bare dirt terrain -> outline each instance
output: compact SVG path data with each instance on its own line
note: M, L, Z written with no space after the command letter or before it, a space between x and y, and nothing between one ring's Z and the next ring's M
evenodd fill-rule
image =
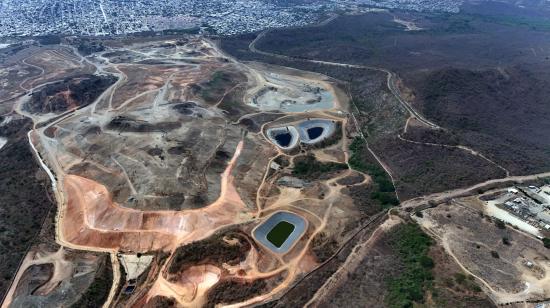
M548 138L541 137L548 135L548 103L544 100L548 87L548 30L546 17L542 17L536 3L523 3L521 7L511 1L465 1L459 14L440 14L387 11L374 12L361 15L343 15L315 28L307 27L265 31L258 35L249 34L222 39L222 45L228 52L242 60L266 62L320 72L347 83L347 90L357 108L352 110L363 131L369 138L370 147L386 165L396 184L398 195L404 200L440 191L469 186L490 179L501 178L508 175L526 175L548 171ZM411 128L410 139L406 137L408 118L421 121L422 127ZM411 31L395 20L412 22L421 29Z
M544 64L544 42L532 47L533 57L525 54L521 43L548 36L527 31L515 23L512 34L518 41L490 55L487 46L503 41L502 27L512 27L509 20L491 20L476 3L457 15L439 16L385 12L329 19L313 32L310 27L223 38L221 48L213 41L202 36L105 38L98 49L81 54L68 41L49 47L33 46L10 55L0 68L1 121L0 158L19 172L20 180L6 174L3 185L8 188L6 218L17 222L37 216L31 225L9 225L11 232L1 232L13 259L5 263L13 275L3 277L4 296L2 307L54 306L125 307L295 307L358 306L381 307L490 307L503 304L523 305L548 299L548 254L540 240L509 227L502 228L486 215L484 205L476 194L512 183L540 182L549 177L545 155L547 151ZM276 245L276 225L264 230L273 217L286 217L287 235ZM494 58L513 59L514 65L501 66ZM13 230L24 234L24 242L18 243ZM513 126L507 125L517 117L523 123ZM517 99L525 97L529 102L518 106ZM462 54L456 44L468 46ZM42 206L29 207L39 199Z
M33 120L35 125L28 135L28 142L36 158L49 177L58 206L54 232L60 250L46 254L28 253L3 304L7 306L25 302L23 285L43 284L44 294L56 291L71 275L71 265L64 266L63 248L110 253L110 260L94 259L92 263L98 272L111 269L112 285L106 293L105 281L98 278L89 283L97 296L77 295L74 299L86 304L104 298L106 305L142 306L165 300L184 306L213 306L221 303L237 307L268 301L283 292L326 260L361 227L361 219L374 218L383 208L354 204L354 190L366 190L373 185L368 174L350 169L348 151L355 129L344 111L348 108L348 99L337 83L322 75L273 66L243 64L225 56L207 39L191 37L174 40L129 42L123 46L112 44L105 50L82 57L68 47L43 54L50 62L44 64L34 55L29 55L28 64L41 68L39 76L24 81L22 86L35 94L17 98L14 111ZM256 242L252 230L270 215L281 211L294 213L306 221L305 230L284 254L279 254ZM266 135L266 129L275 125L297 125L311 118L331 122L330 131L320 137L303 137L308 141L289 152L279 149ZM138 274L128 273L127 260L139 260L145 253L148 261ZM280 106L261 107L271 100L280 100ZM191 249L191 254L182 256L181 249ZM325 169L321 177L311 175ZM54 80L63 75L62 83ZM224 242L209 242L216 238Z
M528 5L520 9L504 2L468 3L460 14L439 16L397 12L398 20L414 20L414 25L421 28L411 32L395 22L397 15L385 12L332 19L320 29L303 28L265 31L257 35L245 35L222 39L222 46L238 59L266 62L321 72L344 82L353 103L353 117L368 142L362 149L368 149L390 176L405 211L412 212L435 206L449 200L516 183L541 182L548 177L547 160L541 159L548 150L546 139L539 135L547 131L545 102L540 97L546 90L546 53L547 31L536 26L539 15ZM436 240L437 247L431 252L435 265L433 271L438 288L425 293L422 304L441 306L469 306L484 307L496 304L529 305L524 302L543 302L547 295L539 287L547 281L543 279L534 284L519 270L504 264L490 253L481 255L468 250L459 256L450 252L435 235L425 228L426 232ZM383 284L373 291L370 287L381 279L363 280L360 274L338 291L333 305L363 305L367 301L382 307L388 285ZM305 304L313 295L306 288L318 289L320 285L310 280L301 283L288 293L296 303ZM453 240L457 243L474 236L485 226L463 222L454 222L461 233ZM518 249L534 249L541 255L546 251L540 240L527 236L528 248L520 245ZM492 280L504 284L519 284L507 291L485 288L484 280ZM498 231L493 234L484 234L478 241L489 240L488 246L498 251ZM465 258L473 268L477 264L495 268L473 275L464 264ZM311 275L322 281L333 274ZM364 300L353 301L358 294L367 294ZM372 270L365 270L365 276L374 275ZM387 269L388 265L370 267ZM471 214L461 213L467 220ZM320 306L335 298L328 298ZM493 232L493 227L482 231ZM500 272L499 278L490 277ZM400 267L393 263L389 268ZM503 274L514 278L507 280Z
M414 216L418 223L437 239L449 254L466 272L474 277L486 291L493 301L499 304L541 300L548 298L549 290L550 265L546 248L540 245L540 241L525 233L510 227L498 227L490 216L486 216L484 202L474 196L453 200L447 204L443 203L432 209L422 211L422 217ZM528 262L534 266L527 266Z
M391 216L371 234L357 245L337 272L317 291L315 295L305 306L310 307L341 306L358 306L373 307L392 306L387 302L388 293L387 281L399 276L406 268L405 262L400 256L398 250L392 243L400 233L399 229L408 221L397 216ZM426 298L424 305L428 307L441 307L445 306L460 307L490 307L494 306L481 290L477 290L475 282L457 282L456 277L462 277L463 273L457 264L445 254L442 247L438 245L430 248L428 256L434 261L432 285L426 289Z

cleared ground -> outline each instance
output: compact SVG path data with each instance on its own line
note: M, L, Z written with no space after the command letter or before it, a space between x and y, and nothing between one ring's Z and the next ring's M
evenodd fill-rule
M29 70L4 92L16 96L3 102L3 110L29 117L35 124L28 136L33 153L50 179L58 206L55 234L63 248L110 253L112 286L106 293L104 275L95 274L89 293L79 297L84 303L105 302L107 306L250 306L269 302L276 306L317 305L360 306L370 299L375 306L403 303L440 307L465 302L471 306L490 306L480 290L486 291L494 303L506 303L547 297L547 266L540 243L525 235L491 229L491 222L460 212L439 213L440 207L413 214L434 242L402 213L399 218L387 208L407 199L510 174L508 168L438 125L453 123L434 114L437 124L427 119L409 104L417 98L393 72L359 65L352 67L338 59L343 55L360 63L367 52L356 47L372 38L356 40L351 48L324 42L334 53L327 58L327 50L318 49L319 60L298 60L276 56L277 62L327 74L334 78L279 66L237 61L223 53L213 42L196 36L167 39L132 38L105 42L106 49L82 58L67 46L29 53L17 64ZM29 97L16 95L41 91L40 85L67 77L67 83L81 83L81 72L113 77L117 80L86 100L60 104L61 109L29 108ZM54 285L58 280L59 262L66 259L60 252L48 258L33 258L18 271L19 282L14 283L8 303L18 301L37 285L46 285L48 294L37 293L35 300L66 290ZM308 222L301 235L284 254L274 253L254 236L254 230L273 214L284 211L296 214ZM297 124L311 118L333 123L333 134L319 143L297 142L295 148L282 150L270 142L267 129ZM354 21L385 23L388 14L372 14L372 19L353 16L344 18L347 27ZM49 107L72 94L54 87L45 101ZM394 15L390 27L377 31L403 32ZM296 133L315 139L317 132L306 126ZM265 48L259 40L245 43L246 49ZM331 25L315 36L343 31ZM110 268L94 260L96 274ZM142 258L152 261L133 267L130 261ZM534 260L535 267L524 270L525 259ZM433 95L426 86L418 97ZM449 97L442 111L454 102L455 97ZM510 71L501 70L496 80ZM394 51L398 41L388 43ZM446 71L440 79L448 82ZM449 75L469 76L469 72Z
M422 227L439 241L449 255L459 264L461 268L474 278L496 303L503 304L546 299L549 295L550 265L547 255L547 249L542 246L540 241L527 234L508 226L500 227L490 216L486 215L486 205L475 196L450 201L439 205L435 208L422 211L422 218L417 215L412 216Z
M342 110L348 109L347 99L331 80L321 75L279 67L240 63L220 52L212 42L196 37L168 40L135 40L124 44L106 43L107 49L82 58L67 47L43 53L45 65L36 54L29 55L29 61L44 72L22 83L36 95L17 98L14 110L36 122L27 140L36 158L50 178L58 206L55 233L57 242L65 248L110 253L113 284L108 294L104 292L104 280L94 279L91 288L101 287L106 303L143 306L171 298L178 304L186 306L224 304L241 306L264 302L278 296L296 281L317 267L360 227L360 220L372 216L377 211L364 211L353 203L349 188L371 186L368 175L348 169L349 126L353 124ZM288 211L303 221L301 230L295 227L277 238L277 245L286 250L280 255L261 245L252 234L270 214ZM300 125L304 141L289 153L282 152L265 136L265 127ZM264 94L279 100L306 98L306 101L280 105L275 113L265 112L263 107L252 104L254 93L267 85L276 87L255 98L261 102ZM34 275L52 285L57 281L42 277L52 270L45 261L39 271L25 271L34 262L21 267L18 277ZM74 85L87 88L86 82L101 84L82 99L74 95ZM318 164L329 168L322 177L312 177L309 168ZM7 304L19 300L20 286L14 283ZM83 304L99 299L86 295L81 298ZM55 83L55 77L66 76L64 83ZM343 179L360 176L361 180L351 182Z

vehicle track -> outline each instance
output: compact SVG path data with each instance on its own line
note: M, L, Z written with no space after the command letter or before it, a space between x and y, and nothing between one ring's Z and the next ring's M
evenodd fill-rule
M413 211L419 208L427 206L429 202L439 203L453 198L466 196L476 194L479 190L483 190L495 185L508 185L519 184L531 181L544 179L546 178L550 178L550 172L545 172L543 173L520 176L509 176L502 178L489 180L467 187L426 195L407 200L401 203L402 208L408 211Z
M382 236L383 232L404 221L397 216L393 216L388 213L388 218L375 229L365 241L362 241L356 245L346 259L344 263L334 274L330 276L309 301L303 307L318 307L318 301L330 295L326 294L336 289L341 283L344 280L357 268L375 242Z
M344 63L327 61L308 59L297 58L290 56L257 50L256 43L272 30L264 30L250 43L248 47L251 52L257 53L266 56L295 61L300 61L318 64L351 68L365 69L387 73L387 87L399 102L409 113L413 117L433 129L440 129L441 127L427 119L413 108L407 101L403 99L395 84L395 74L387 69L379 67Z
M118 266L118 260L114 261L113 258L117 259L113 250L105 249L105 250L95 247L88 247L72 245L63 241L58 226L63 214L64 201L57 188L56 178L42 159L33 144L31 138L31 130L28 135L30 145L36 155L37 160L39 161L42 168L48 173L59 205L58 214L56 218L56 239L60 245L76 249L96 251L105 251L111 253L111 259L113 263L113 267ZM405 206L414 207L418 201L418 206L424 204L430 200L438 200L445 197L441 196L458 195L462 193L474 191L480 187L493 184L507 181L535 179L541 176L550 177L550 172L541 174L521 177L508 177L497 180L491 180L466 188L421 197L403 203ZM272 292L262 295L263 299L284 290L283 296L293 289L299 283L320 269L340 254L344 248L363 231L374 224L379 223L389 214L380 212L362 226L343 243L336 253L312 271L299 280L293 283L291 287L285 290L291 280L287 280L281 285L285 288L277 288L277 292ZM387 85L391 92L398 98L400 93L393 92L397 89L392 89L392 73L384 69L375 68L363 66L360 67L348 64L311 60L307 60L316 63L349 67L371 69L386 72L388 75ZM409 112L411 116L428 126L435 129L440 127L422 118L421 115L415 115L416 113L412 107L407 108L408 104L406 101L399 101ZM110 304L114 296L113 293L116 289L118 285L120 274L114 269L113 278L113 285L106 305ZM330 214L332 203L326 211L322 220L319 216L315 216L321 220L321 225L315 230L314 235L318 232L323 229ZM376 159L391 177L393 183L393 177L388 167L372 152L367 143L367 147ZM367 141L361 130L353 113L350 113L357 130L362 138ZM67 117L69 117L75 112L84 112L82 111L75 110L60 119L47 126L46 127L63 120ZM116 91L117 84L125 78L119 78L119 80L111 88L111 101L113 92ZM278 270L284 270L296 265L294 262L285 264L283 268ZM269 169L267 169L261 184L260 189L265 182ZM46 141L42 140L43 146L47 148L48 146ZM314 236L308 240L306 247L309 247L310 243ZM250 303L250 301L239 303L237 305ZM46 153L51 152L51 149L46 149ZM303 256L306 249L299 255ZM238 156L239 149L234 157ZM346 163L348 159L346 151ZM55 172L62 176L62 173ZM252 46L251 50L256 47ZM231 164L234 163L232 158ZM95 108L95 103L92 107ZM297 260L301 258L301 257L295 259ZM287 113L283 117L288 115Z
M509 170L478 152L469 147L461 145L450 145L435 143L424 142L420 142L412 140L407 139L401 136L401 134L397 134L398 139L402 140L402 141L414 144L439 147L455 149L459 149L467 152L472 155L480 158L492 164L503 171L506 176L510 176Z

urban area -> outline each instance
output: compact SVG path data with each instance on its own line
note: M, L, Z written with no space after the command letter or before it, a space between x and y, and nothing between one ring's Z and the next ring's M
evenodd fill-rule
M346 0L288 1L246 0L226 1L172 0L155 2L144 0L119 1L111 0L6 0L0 3L0 37L27 36L37 36L54 34L77 35L116 35L150 31L158 31L170 29L191 29L199 31L207 31L222 35L231 35L252 32L270 28L301 26L317 22L328 13L336 11L363 12L372 8L395 8L424 11L458 12L461 1L411 0Z

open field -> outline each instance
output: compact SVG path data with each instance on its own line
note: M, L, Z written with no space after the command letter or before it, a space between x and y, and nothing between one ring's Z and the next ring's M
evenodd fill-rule
M436 16L416 13L386 13L339 17L313 31L309 28L265 31L257 35L244 35L221 40L221 46L239 59L266 62L320 72L344 82L352 101L352 111L368 142L356 147L361 155L351 155L352 166L367 169L373 157L389 175L400 199L409 205L429 206L430 201L437 204L456 196L471 194L515 182L535 181L546 177L548 146L542 135L547 135L546 104L542 97L548 88L545 84L548 80L547 30L530 24L539 24L540 16L528 6L520 12L504 3L469 3L461 14ZM546 296L540 287L546 280L538 281L534 287L495 294L481 280L471 275L460 259L456 260L446 247L438 246L437 257L451 262L456 275L438 269L436 279L441 287L438 300L433 296L429 304L455 303L458 307L468 297L469 305L484 307L494 303L508 303L528 299L537 302ZM403 20L412 20L419 29L412 31L402 31ZM474 234L481 227L457 223L467 234ZM539 254L545 250L539 240L527 237ZM522 271L510 273L521 284L526 281ZM518 13L521 18L514 22L507 17ZM463 254L478 259L478 254L468 251ZM478 293L480 289L489 295L489 299ZM459 288L463 296L454 296ZM293 292L294 299L303 297ZM384 179L374 180L384 184ZM402 22L395 24L397 17Z
M434 243L428 244L423 240L423 232L395 216L383 223L366 241L357 246L347 259L345 264L317 293L313 300L308 303L308 307L335 306L351 306L362 305L368 307L379 307L383 306L400 307L411 303L411 299L428 307L452 306L457 307L489 307L493 306L480 289L475 291L476 283L464 282L457 283L455 278L464 275L460 268L442 252L443 248ZM414 258L415 247L421 247L419 252L425 256L421 258L425 263L417 271L424 271L428 276L433 275L429 283L418 276L405 273L413 266L408 258ZM424 283L424 290L415 296L415 288L421 288ZM391 286L401 284L401 292Z
M319 27L276 30L222 39L221 46L239 59L267 62L319 72L348 83L348 92L357 108L355 116L369 138L373 150L387 166L395 181L398 194L403 200L420 195L478 183L486 179L545 172L549 166L544 158L550 149L546 139L542 137L548 135L548 109L545 101L548 79L548 28L542 25L549 23L531 3L520 9L509 3L493 2L466 3L460 14L439 14L404 12L384 12L338 17ZM404 20L412 22L421 29L407 32L403 25ZM427 166L427 172L419 172L420 166ZM408 126L419 118L419 125ZM451 154L456 159L443 159ZM431 172L443 166L443 171Z
M54 229L56 242L64 248L109 253L111 258L94 259L94 271L110 279L90 276L90 291L75 299L84 304L104 301L109 305L125 304L144 306L171 299L178 305L192 306L224 304L241 306L268 301L279 295L330 257L362 227L361 220L378 218L383 209L354 203L354 191L368 190L373 185L365 171L348 169L348 150L355 125L345 113L349 100L337 83L323 75L257 63L248 65L227 57L209 41L195 36L179 40L137 41L122 45L106 44L107 48L84 57L70 53L70 47L46 55L53 61L45 66L32 55L33 64L45 70L42 76L26 81L33 94L16 99L13 111L34 120L31 132L22 135L51 181L54 196L58 206ZM287 213L300 220L286 235L274 239L271 229L264 233L280 251L270 250L252 231L278 213ZM57 290L48 274L58 270L58 265L36 260L21 266L17 280L52 284L52 293ZM302 141L290 151L281 150L266 136L268 128L295 125ZM254 99L264 101L256 91L268 93L271 98L284 100L305 97L307 101L286 102L271 112L253 104ZM15 282L5 303L24 301L19 284ZM65 76L62 82L53 81L53 66ZM320 177L310 173L315 166L325 166ZM135 268L136 260L150 260ZM71 279L62 274L60 280Z
M23 89L28 90L38 85L62 79L65 77L73 75L91 73L95 72L95 68L93 66L79 58L70 48L63 48L45 49L33 54L21 61L24 64L40 70L40 75L36 77L24 80L20 85Z
M48 306L65 305L69 306L78 303L82 305L98 306L105 302L112 284L113 284L112 269L106 254L74 250L58 245L55 240L55 211L52 207L44 217L38 217L39 213L34 213L32 217L43 224L37 226L31 223L24 225L35 233L30 240L26 240L22 243L28 245L27 249L23 254L20 247L12 247L12 252L2 254L9 257L2 262L5 266L4 273L17 270L11 280L11 286L2 296L4 303L11 302L11 307ZM45 190L42 194L34 193L34 199L37 200L41 197L50 198L50 192ZM17 203L19 213L24 214L24 211L26 203ZM38 177L40 181L47 182L45 174L44 177ZM22 230L18 232L28 234L28 231ZM13 262L20 262L17 267ZM11 226L5 225L7 230ZM24 192L23 187L19 191ZM19 222L25 220L19 218ZM15 245L18 241L12 241Z
M547 249L543 247L540 241L525 233L510 227L499 227L491 217L486 215L484 203L475 196L453 200L446 204L441 204L435 208L422 211L421 217L413 216L426 231L433 235L446 251L469 275L473 276L495 303L500 304L521 302L527 300L533 301L547 299L549 294L550 261L547 255Z
M34 217L48 217L44 224L6 224L10 232L2 232L17 255L6 265L14 274L3 280L7 296L1 307L42 304L60 306L207 307L369 306L376 307L484 307L548 299L548 257L542 242L530 235L494 221L476 194L508 183L538 181L548 177L547 110L547 30L533 11L526 9L522 21L505 19L506 4L466 4L462 12L454 15L384 12L334 17L315 28L293 28L225 38L218 42L199 36L105 39L97 50L86 50L85 57L67 42L46 48L32 47L15 54L0 69L7 81L17 68L23 71L14 82L2 82L1 157L18 171L24 188L6 195L10 218L17 222ZM7 174L4 180L11 190L20 181ZM34 192L47 179L51 188L42 195ZM30 238L20 244L13 236L19 232ZM18 214L16 205L20 199L26 202ZM47 206L55 203L58 207L47 214ZM29 207L39 201L43 207Z
M31 91L38 86L58 81L62 81L63 78L80 74L89 74L94 73L95 68L75 55L72 49L67 47L51 46L30 46L17 51L8 51L4 54L0 54L1 61L0 66L0 114L4 114L9 113L12 109L16 99L24 95L27 91Z

